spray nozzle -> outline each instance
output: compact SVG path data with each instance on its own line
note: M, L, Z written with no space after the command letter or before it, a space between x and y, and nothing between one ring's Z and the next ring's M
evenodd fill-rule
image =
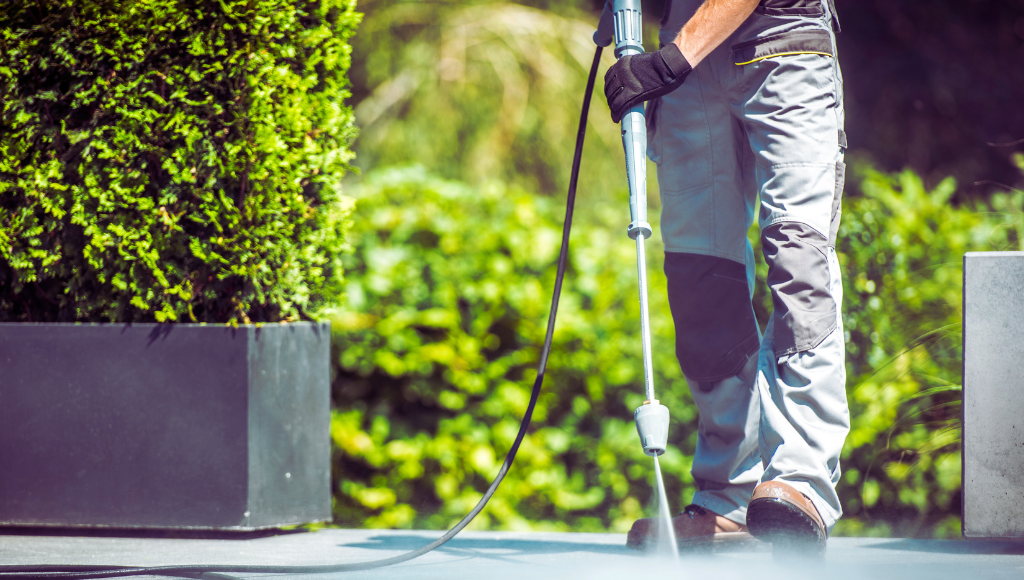
M634 417L636 426L645 454L652 456L659 456L666 451L669 421L669 410L655 399L646 401L635 410Z

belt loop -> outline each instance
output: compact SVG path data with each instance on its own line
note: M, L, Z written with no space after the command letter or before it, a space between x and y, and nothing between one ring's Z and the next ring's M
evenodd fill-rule
M828 6L831 16L832 22L832 26L835 33L841 32L841 27L836 10L834 0L827 0Z

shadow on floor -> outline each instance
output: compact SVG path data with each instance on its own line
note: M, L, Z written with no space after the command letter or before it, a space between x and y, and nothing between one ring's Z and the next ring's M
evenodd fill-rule
M547 539L503 538L470 538L456 537L438 549L445 551L465 551L478 552L483 550L497 551L497 554L478 554L483 557L496 556L511 556L523 554L554 554L576 552L586 552L606 554L641 555L643 553L629 549L623 545L596 543L555 541ZM389 534L370 537L357 542L339 544L339 547L373 549L393 551L411 551L432 542L433 538L415 535L393 535Z
M1024 555L1024 542L992 540L927 540L905 539L893 539L893 540L870 544L863 547L870 549L956 554L999 555Z
M304 533L308 531L302 528L290 529L269 529L250 531L188 530L93 528L24 527L18 526L0 526L0 536L37 536L82 537L137 538L217 540L250 540L276 536Z

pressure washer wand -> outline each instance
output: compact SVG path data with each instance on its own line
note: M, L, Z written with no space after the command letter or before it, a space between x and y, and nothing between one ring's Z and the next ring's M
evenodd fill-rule
M652 235L652 228L647 221L646 166L647 135L644 108L639 105L630 110L621 120L621 131L626 161L631 221L627 230L629 237L636 242L641 322L641 334L646 400L633 414L644 451L647 455L658 456L666 451L669 417L668 409L659 403L655 396L653 378L645 248L645 240ZM642 17L640 0L615 0L606 3L603 15L594 39L599 46L605 46L614 38L616 58L643 53L642 38Z

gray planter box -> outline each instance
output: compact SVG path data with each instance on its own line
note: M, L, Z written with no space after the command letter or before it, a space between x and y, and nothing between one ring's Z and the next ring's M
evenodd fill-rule
M234 329L219 325L177 324L0 324L0 525L221 529L250 530L331 519L329 424L329 325L325 323L246 325Z
M963 405L963 535L974 538L1009 538L1024 539L1024 393L1024 252L966 253L964 261L964 312L963 342L964 350Z

